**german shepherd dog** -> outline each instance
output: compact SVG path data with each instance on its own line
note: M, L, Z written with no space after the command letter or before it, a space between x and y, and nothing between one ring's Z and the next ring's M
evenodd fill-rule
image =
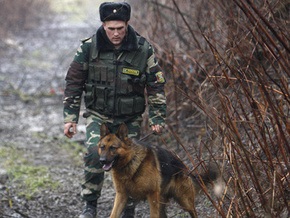
M150 208L150 217L153 218L167 217L165 208L171 197L186 211L193 217L197 217L194 201L195 195L200 182L205 184L216 179L218 174L214 172L208 172L207 175L193 175L189 173L186 167L179 158L166 149L158 148L154 149L150 147L142 145L132 141L128 136L128 130L126 124L121 124L115 134L110 133L106 125L102 123L100 131L101 135L98 145L98 152L100 156L100 161L103 165L103 169L106 171L112 170L112 176L116 194L113 207L110 218L119 218L125 206L129 196L135 201L144 200L148 200Z

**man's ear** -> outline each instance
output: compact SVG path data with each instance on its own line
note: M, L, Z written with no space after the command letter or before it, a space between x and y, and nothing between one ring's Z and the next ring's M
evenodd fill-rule
M106 23L104 22L103 21L102 25L105 30L106 27Z
M128 29L129 23L127 22L125 23L126 33L128 33Z
M109 134L110 132L106 124L104 123L103 122L100 128L100 138L102 138Z
M122 123L119 127L116 134L118 138L122 140L123 142L126 138L127 140L128 134L128 129L125 123Z

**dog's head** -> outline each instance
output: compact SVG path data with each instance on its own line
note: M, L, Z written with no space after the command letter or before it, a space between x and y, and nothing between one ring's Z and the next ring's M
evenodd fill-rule
M112 170L111 169L124 154L126 145L124 143L128 138L128 129L126 125L125 124L121 124L115 134L111 133L110 132L106 124L102 124L100 130L100 140L98 144L98 152L100 157L100 161L103 165L103 169L106 171Z

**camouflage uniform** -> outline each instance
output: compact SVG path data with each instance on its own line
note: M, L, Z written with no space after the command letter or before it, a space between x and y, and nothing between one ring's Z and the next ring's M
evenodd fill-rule
M100 194L104 178L104 173L100 164L96 146L99 140L100 134L100 126L103 122L107 123L111 131L115 131L119 124L125 122L128 126L130 137L138 138L140 134L140 128L142 120L142 112L120 116L115 114L115 110L103 112L97 108L98 104L92 104L90 100L86 98L87 94L94 91L87 89L88 79L92 76L89 67L92 61L92 48L97 49L98 55L116 53L120 56L125 55L131 55L130 59L139 58L137 48L141 46L144 51L144 44L147 44L146 51L146 58L143 60L145 68L138 78L143 88L142 92L138 91L138 95L144 96L146 87L147 100L149 107L149 124L154 125L158 124L163 126L166 113L166 100L164 92L164 87L165 81L160 67L155 57L154 50L150 44L143 38L138 35L130 25L126 39L117 52L108 41L104 32L103 27L100 27L94 36L85 40L83 40L71 64L66 77L66 86L64 96L64 122L78 122L79 116L82 93L85 92L86 116L86 144L88 151L84 159L85 165L85 180L82 184L82 190L81 194L84 200L89 201L97 200ZM126 74L123 69L123 72L117 72L117 74ZM96 45L93 44L94 37L96 37ZM136 72L127 69L128 73ZM142 43L137 43L143 39ZM132 75L127 75L129 79ZM134 52L135 56L130 53Z

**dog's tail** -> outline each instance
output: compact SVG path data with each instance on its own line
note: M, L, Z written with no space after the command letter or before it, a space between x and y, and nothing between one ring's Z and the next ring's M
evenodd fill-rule
M208 166L204 173L198 174L193 174L192 172L191 177L192 179L195 184L197 189L203 189L203 187L206 187L210 185L211 184L215 185L214 183L220 178L220 174L218 169L217 166L211 165L209 166Z

